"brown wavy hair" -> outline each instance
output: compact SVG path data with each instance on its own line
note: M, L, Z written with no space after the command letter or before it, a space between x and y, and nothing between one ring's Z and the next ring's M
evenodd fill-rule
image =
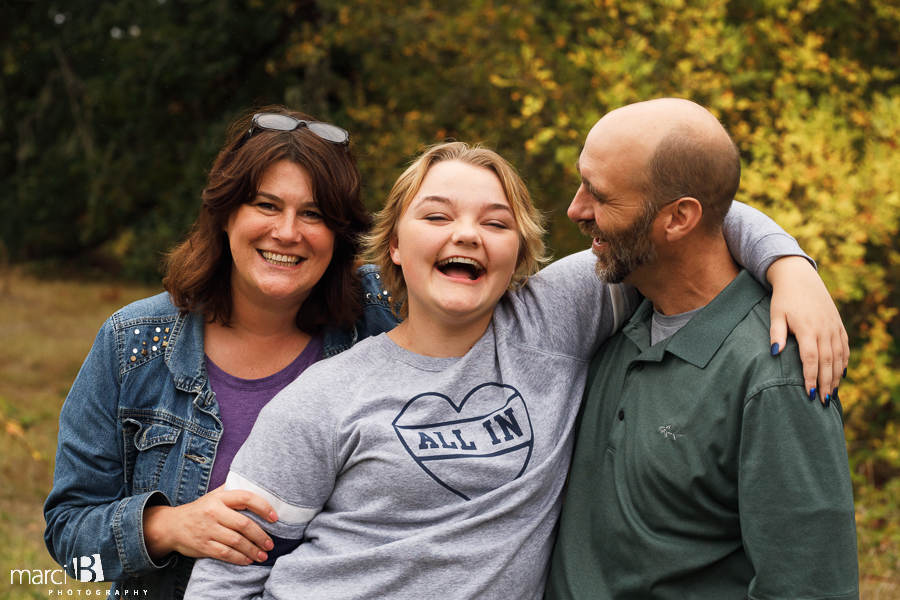
M401 268L390 257L390 243L396 236L401 217L419 190L429 169L440 162L454 161L489 170L497 176L513 212L520 238L520 246L516 269L508 289L518 289L549 260L543 239L545 218L534 205L527 187L513 167L497 153L479 144L471 146L463 142L448 141L429 146L404 172L395 183L382 211L377 214L371 234L366 237L364 243L364 260L378 265L385 288L392 291L393 311L400 304L399 316L408 316L407 296L408 292Z
M345 146L326 141L303 126L289 132L256 129L252 137L243 143L254 113L276 113L307 121L316 121L308 115L279 106L267 106L249 111L231 124L226 143L215 160L203 192L200 214L184 241L165 256L163 285L182 314L192 312L203 313L207 320L229 325L232 311L231 273L233 261L224 229L232 212L255 197L264 173L272 164L286 160L301 166L310 177L313 196L328 228L335 233L334 251L330 264L301 307L296 317L298 328L309 333L321 330L326 323L350 327L360 315L360 283L354 266L361 238L369 229L372 219L361 202L361 177L353 156Z

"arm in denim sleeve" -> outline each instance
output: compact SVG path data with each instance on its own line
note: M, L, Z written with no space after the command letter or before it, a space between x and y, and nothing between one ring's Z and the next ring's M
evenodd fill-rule
M118 580L145 575L165 566L151 561L144 544L142 527L144 506L169 503L169 499L159 491L126 497L125 491L123 446L117 426L116 412L119 396L119 366L114 315L103 325L62 407L53 488L43 507L46 523L45 542L52 557L73 577L72 559L99 553L105 580Z
M724 236L729 249L735 260L749 271L757 281L769 290L773 289L765 277L769 266L778 259L785 256L799 256L808 260L815 269L815 262L801 250L795 239L784 231L777 223L761 212L741 202L734 201L723 225Z

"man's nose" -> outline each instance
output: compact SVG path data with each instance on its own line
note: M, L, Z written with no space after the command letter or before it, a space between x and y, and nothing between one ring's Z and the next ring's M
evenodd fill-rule
M577 223L588 220L593 220L594 216L590 199L590 195L585 188L583 183L578 189L567 211L567 216L573 221Z

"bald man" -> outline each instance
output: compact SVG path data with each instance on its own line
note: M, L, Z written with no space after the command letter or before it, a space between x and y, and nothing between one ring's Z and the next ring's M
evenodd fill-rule
M795 340L789 339L781 354L760 351L770 338L769 293L734 262L723 240L722 223L740 182L739 151L716 118L700 106L684 100L664 99L627 106L607 114L590 132L578 164L582 183L568 213L593 240L597 276L606 281L632 283L647 298L624 329L603 345L592 362L582 408L571 474L547 590L549 600L631 598L720 600L753 598L858 599L858 573L854 510L840 405L836 392L823 394L823 404L806 384Z

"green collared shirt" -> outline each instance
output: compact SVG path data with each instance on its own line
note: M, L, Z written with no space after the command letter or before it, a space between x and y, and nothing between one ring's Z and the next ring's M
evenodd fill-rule
M548 584L547 598L640 598L718 600L743 598L842 599L858 598L858 568L853 499L839 402L827 408L807 397L796 343L792 338L778 357L769 356L769 295L747 272L741 272L718 296L672 337L650 346L651 303L646 300L626 326L597 352L590 370L565 506Z

